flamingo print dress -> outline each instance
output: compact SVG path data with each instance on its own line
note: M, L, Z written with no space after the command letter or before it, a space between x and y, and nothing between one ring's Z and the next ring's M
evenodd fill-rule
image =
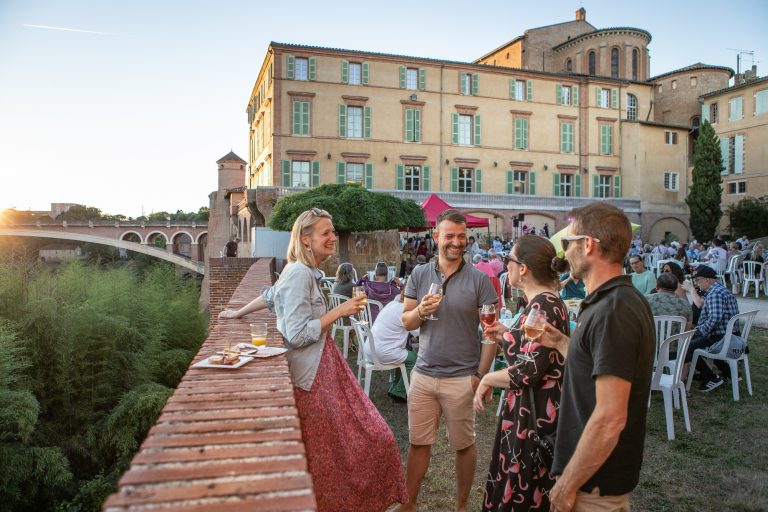
M539 510L550 511L549 493L555 482L548 469L534 459L534 443L532 439L530 397L527 387L531 387L536 401L537 424L540 437L553 432L556 428L565 360L556 350L550 349L526 338L522 330L513 330L504 334L503 352L508 363L510 388L507 392L499 423L487 479L482 511L498 512ZM532 306L537 303L541 311L546 312L548 322L568 336L570 331L566 306L558 295L543 292L532 299L513 327L521 329Z

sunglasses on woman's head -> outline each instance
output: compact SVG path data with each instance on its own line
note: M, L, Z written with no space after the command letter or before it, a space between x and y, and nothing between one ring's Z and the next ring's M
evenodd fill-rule
M313 215L318 216L327 216L330 214L325 210L320 209L318 208L314 207L309 210Z

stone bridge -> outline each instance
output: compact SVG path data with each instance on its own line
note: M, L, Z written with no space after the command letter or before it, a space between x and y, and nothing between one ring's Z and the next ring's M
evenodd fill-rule
M109 221L88 221L76 222L39 220L35 222L6 224L0 224L0 236L17 236L59 239L101 244L145 254L165 260L194 271L200 274L204 274L205 249L207 244L208 225L194 222L131 222Z

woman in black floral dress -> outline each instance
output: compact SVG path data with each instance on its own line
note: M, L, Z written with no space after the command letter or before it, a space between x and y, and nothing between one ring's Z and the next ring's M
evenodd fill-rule
M570 331L567 310L559 295L558 276L566 264L564 260L556 259L555 249L548 240L533 235L520 237L508 256L507 268L510 285L522 289L530 302L509 331L501 323L486 330L486 335L501 341L508 368L484 376L475 395L475 410L483 410L482 400L493 386L508 389L501 414L488 474L482 511L508 511L549 510L549 492L555 481L541 461L534 457L534 448L529 387L533 390L537 420L537 429L540 437L555 431L557 420L565 360L556 350L547 348L526 337L521 329L532 307L546 313L547 322L567 335Z

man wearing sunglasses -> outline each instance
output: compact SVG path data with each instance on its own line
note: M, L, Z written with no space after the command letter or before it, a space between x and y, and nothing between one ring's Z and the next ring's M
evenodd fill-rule
M577 326L569 338L549 325L541 343L554 348L567 356L552 474L560 475L550 494L552 510L561 511L580 510L628 511L630 493L638 483L643 454L647 408L655 346L654 327L650 305L632 284L630 276L622 275L622 266L632 238L629 220L621 210L605 202L595 202L569 212L574 219L561 243L574 277L583 280L590 293L582 302Z

